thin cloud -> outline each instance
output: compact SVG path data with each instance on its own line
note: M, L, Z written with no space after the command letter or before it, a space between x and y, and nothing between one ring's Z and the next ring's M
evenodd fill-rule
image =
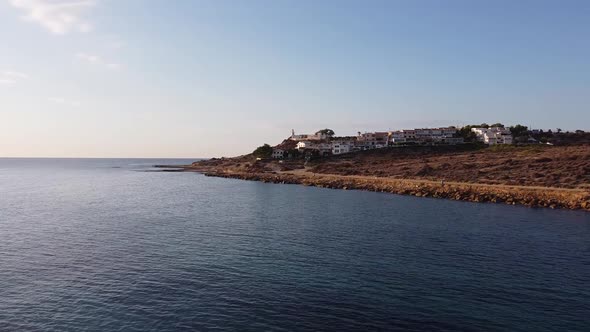
M118 39L107 43L107 46L112 49L120 49L125 47L126 45L125 41L119 40Z
M76 1L70 0L60 0L56 1L46 0L8 0L12 6L26 13L21 18L26 21L37 23L50 32L59 35L63 35L72 31L83 32L88 32L92 30L92 24L84 19L83 13L97 4L97 0L80 0Z
M77 53L76 55L79 59L83 60L92 64L98 64L102 63L102 59L100 56L88 54L86 53Z
M50 97L52 98L48 98L48 101L55 103L69 106L74 107L79 107L81 104L77 101L68 100L64 98L58 97Z
M81 52L76 54L76 57L82 61L93 65L97 65L105 67L109 69L118 69L122 66L118 63L116 63L107 61L100 56Z
M18 82L29 78L27 74L20 72L9 70L5 70L7 71L0 71L0 85L7 86L12 86L18 83Z
M6 78L0 78L0 85L7 86L11 86L15 84L16 82L15 80Z
M15 79L27 79L30 77L26 74L21 72L13 71L4 71L1 73L1 77L2 76Z

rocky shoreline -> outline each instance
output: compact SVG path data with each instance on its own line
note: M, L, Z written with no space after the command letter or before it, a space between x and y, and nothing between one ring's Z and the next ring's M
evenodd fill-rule
M256 173L216 171L194 170L209 176L284 184L295 184L335 189L352 190L362 190L420 197L440 198L472 202L479 202L500 203L512 205L522 205L530 207L541 207L555 209L590 210L590 195L589 191L555 188L526 187L483 185L464 183L438 183L430 181L411 180L371 177L332 175L328 174L266 173Z
M463 147L417 147L378 149L309 160L299 158L279 160L255 158L252 154L229 158L215 158L197 161L189 165L164 165L160 166L192 172L197 172L210 176L274 183L293 184L338 189L360 190L474 202L485 202L548 208L590 211L590 145L552 147L544 146L509 146L467 150Z

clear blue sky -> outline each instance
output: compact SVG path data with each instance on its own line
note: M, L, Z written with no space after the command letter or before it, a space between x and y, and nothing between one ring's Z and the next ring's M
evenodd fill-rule
M364 131L489 122L520 123L537 128L590 129L590 1L417 1L308 1L86 0L0 0L0 40L4 41L0 57L0 156L93 157L194 157L227 156L246 153L263 143L277 144L294 129L302 134L328 127L345 136Z

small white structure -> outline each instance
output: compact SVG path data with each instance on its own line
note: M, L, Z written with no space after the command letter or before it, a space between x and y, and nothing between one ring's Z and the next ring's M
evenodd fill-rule
M318 155L324 156L332 154L332 144L330 143L325 142L309 141L301 141L297 143L296 148L298 151L302 152L306 151L307 152L311 152L316 151L320 154Z
M303 150L308 149L312 149L316 146L315 145L313 142L306 140L304 141L299 141L296 146L296 149L300 151Z

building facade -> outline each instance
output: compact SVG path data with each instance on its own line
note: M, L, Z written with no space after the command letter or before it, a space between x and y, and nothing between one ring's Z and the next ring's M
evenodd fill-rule
M398 130L391 132L390 139L392 144L445 144L460 144L464 142L462 138L457 137L457 127L452 127L432 128L423 128Z
M353 151L355 145L355 141L353 140L335 140L337 141L332 141L332 154L336 155L341 154L348 153Z
M283 149L277 148L273 148L272 154L272 158L275 159L283 159L285 154L285 151Z
M302 140L314 140L312 141L321 140L325 140L329 138L330 137L326 134L319 132L318 132L314 134L295 134L295 130L292 130L292 135L288 138L291 140L301 141Z
M355 145L358 149L363 150L373 149L387 147L389 142L389 132L366 132L364 133L358 132L356 143Z
M512 144L513 140L512 136L509 130L503 127L493 127L491 128L474 128L470 129L476 134L478 140L485 143L489 145L504 144Z

